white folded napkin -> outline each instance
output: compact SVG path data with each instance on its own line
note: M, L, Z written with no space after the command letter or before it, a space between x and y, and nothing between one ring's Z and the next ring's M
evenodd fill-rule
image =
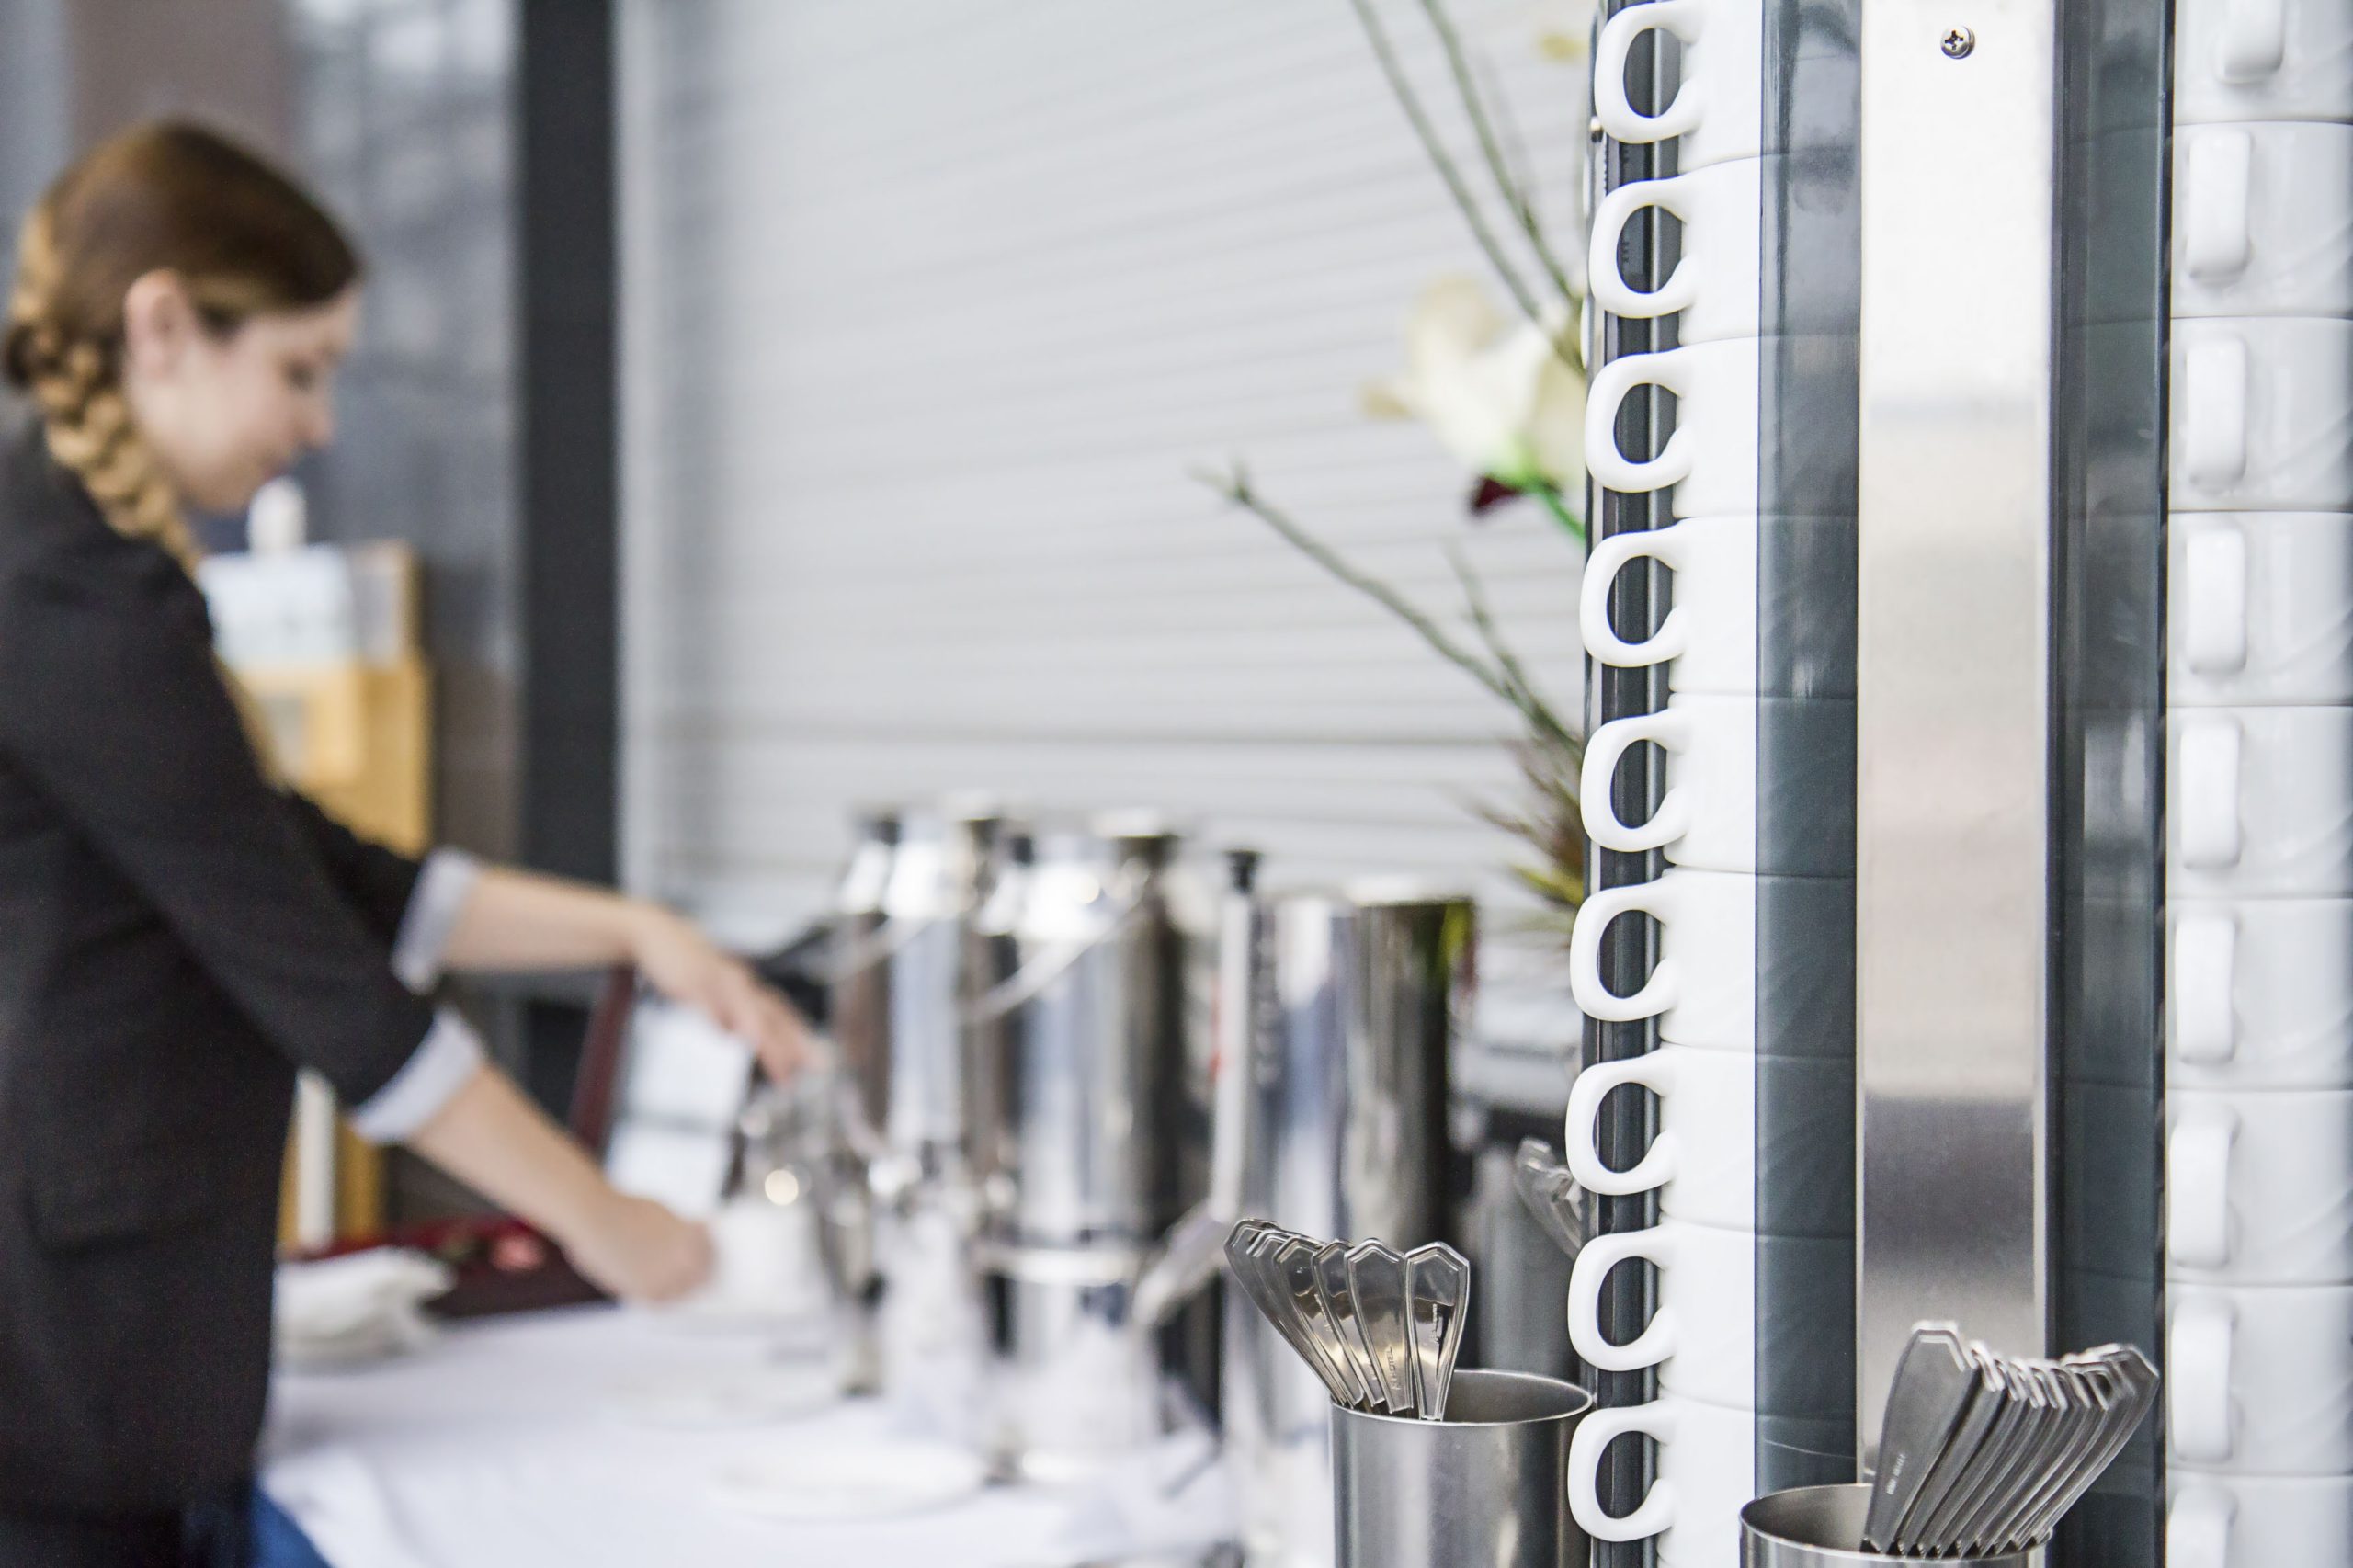
M445 1265L417 1251L380 1248L322 1260L280 1265L276 1275L276 1353L279 1364L291 1367L342 1365L404 1353L426 1343L434 1331L421 1311L422 1303L449 1289L453 1276Z

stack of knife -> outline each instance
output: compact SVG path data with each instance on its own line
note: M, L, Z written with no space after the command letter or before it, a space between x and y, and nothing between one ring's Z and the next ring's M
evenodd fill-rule
M1471 1286L1469 1263L1453 1248L1436 1243L1402 1255L1374 1240L1357 1244L1316 1240L1256 1219L1236 1224L1225 1243L1232 1275L1263 1314L1325 1384L1336 1404L1358 1411L1441 1420L1467 1321Z
M2038 1546L2048 1540L2059 1521L2121 1451L2154 1402L2159 1375L2139 1350L2113 1345L2052 1361L2006 1358L1976 1342L1964 1342L1953 1324L1926 1324L1915 1328L1900 1362L1884 1413L1877 1469L1862 1540L1867 1550L1897 1556L2004 1555Z

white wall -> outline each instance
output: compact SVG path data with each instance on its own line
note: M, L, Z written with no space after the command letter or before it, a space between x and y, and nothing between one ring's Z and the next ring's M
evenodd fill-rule
M1344 0L638 0L624 17L627 868L636 888L781 923L822 902L843 850L847 805L980 786L1048 807L1155 804L1271 850L1290 881L1402 869L1492 887L1508 846L1466 810L1467 798L1509 788L1506 715L1467 679L1187 477L1188 468L1246 453L1264 489L1359 560L1450 615L1456 604L1442 544L1465 540L1518 641L1566 710L1576 709L1574 551L1530 506L1473 528L1461 517L1465 479L1417 426L1371 424L1358 410L1360 384L1401 363L1401 317L1419 286L1444 270L1477 270L1476 254L1392 104ZM1528 4L1461 0L1465 26L1506 85L1555 214L1566 214L1583 144L1571 73L1537 58ZM1416 6L1387 7L1428 91L1445 90Z

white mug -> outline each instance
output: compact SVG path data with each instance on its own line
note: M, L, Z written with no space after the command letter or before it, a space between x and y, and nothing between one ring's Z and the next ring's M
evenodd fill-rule
M709 1221L714 1266L708 1290L710 1301L731 1308L788 1315L822 1311L824 1292L814 1199L811 1194L796 1193L792 1201L780 1203L765 1195L750 1194L723 1204Z
M1619 12L1599 28L1594 53L1594 112L1607 133L1620 142L1639 144L1677 139L1677 166L1686 170L1759 155L1763 149L1761 105L1763 7L1753 0L1654 0ZM1680 81L1671 100L1654 116L1637 113L1626 94L1626 70L1632 48L1644 30L1665 29L1683 43Z
M1756 1032L1756 878L1677 869L1652 881L1590 893L1577 913L1572 930L1570 973L1573 995L1585 1015L1620 1023L1657 1016L1677 1043L1725 1050L1754 1050ZM1622 996L1605 988L1599 970L1602 935L1614 918L1638 913L1653 915L1662 926L1659 960L1644 984Z
M1597 661L1622 668L1670 663L1669 684L1676 692L1754 693L1758 687L1756 642L1758 521L1756 517L1726 517L1686 519L1663 528L1618 534L1596 543L1588 557L1582 584L1580 624L1586 649ZM1609 592L1625 566L1644 558L1658 560L1673 571L1672 608L1655 632L1639 642L1621 639L1609 622Z
M1572 1436L1567 1470L1567 1492L1575 1521L1595 1540L1623 1542L1661 1535L1660 1561L1690 1568L1721 1568L1740 1560L1739 1512L1755 1496L1756 1416L1746 1410L1725 1409L1671 1395L1643 1405L1594 1411L1578 1423ZM1631 1435L1647 1436L1658 1443L1654 1480L1642 1504L1624 1517L1606 1513L1597 1494L1597 1477L1603 1455L1614 1440Z
M2177 1282L2241 1285L2353 1284L2353 1091L2222 1093L2179 1089L2170 1095L2167 1107L2166 1185L2168 1277Z
M2353 704L2353 608L2344 586L2353 581L2353 517L2331 513L2177 513L2169 527L2167 702L2177 707Z
M2216 901L2177 899L2168 903L2167 1078L2175 1088L2220 1090L2353 1089L2353 902L2334 899Z
M2168 878L2177 896L2353 897L2353 709L2334 707L2181 710L2168 716Z
M1719 163L1667 178L1628 182L1605 195L1596 206L1588 267L1592 300L1610 314L1632 319L1677 314L1677 339L1683 344L1756 336L1759 331L1760 270L1761 159ZM1645 206L1673 213L1682 223L1681 256L1671 275L1654 291L1637 289L1620 272L1622 231Z
M1631 852L1662 848L1674 864L1722 871L1752 871L1756 869L1757 760L1756 705L1753 697L1675 695L1664 710L1608 721L1587 739L1581 778L1582 817L1588 835L1603 847ZM1620 820L1613 799L1612 781L1625 753L1643 743L1656 744L1667 753L1665 791L1649 820L1634 824Z
M1646 1054L1586 1066L1572 1082L1567 1108L1564 1143L1568 1166L1587 1191L1621 1197L1662 1187L1662 1209L1673 1218L1743 1231L1755 1224L1756 1168L1756 1060L1747 1053L1667 1044ZM1641 1159L1622 1171L1604 1165L1597 1147L1599 1112L1608 1095L1629 1085L1647 1088L1660 1097L1659 1131Z
M2177 321L2173 331L2170 467L2172 506L2177 510L2353 512L2353 321L2266 318Z
M2175 317L2353 316L2353 126L2313 123L2185 126L2176 134L2172 311Z
M2177 53L2174 116L2177 124L2261 121L2353 119L2353 12L2339 0L2181 0L2176 21Z
M1660 352L1627 355L1602 366L1591 381L1586 414L1586 442L1587 469L1601 488L1631 494L1672 488L1673 516L1753 515L1758 510L1758 340L1745 338L1691 345ZM1677 395L1676 427L1657 457L1641 460L1627 458L1618 444L1617 423L1621 403L1635 391L1649 384L1664 387ZM1648 0L1663 7L1684 0Z
M2182 1465L2167 1469L2169 1502L2165 1553L2166 1568L2336 1568L2353 1562L2353 1478L2312 1479L2233 1476L2207 1473Z
M2353 1473L2353 1288L2256 1287L2218 1288L2176 1285L2171 1291L2165 1378L2168 1392L2167 1435L2175 1460L2234 1473L2327 1475Z
M1757 1335L1756 1286L1757 1237L1745 1230L1722 1229L1671 1219L1643 1229L1598 1236L1589 1239L1572 1266L1566 1313L1571 1343L1586 1364L1608 1372L1659 1368L1661 1386L1677 1394L1728 1408L1749 1408L1755 1401ZM1604 1338L1599 1323L1600 1299L1609 1275L1618 1265L1645 1259L1658 1268L1657 1307L1641 1333L1622 1344Z

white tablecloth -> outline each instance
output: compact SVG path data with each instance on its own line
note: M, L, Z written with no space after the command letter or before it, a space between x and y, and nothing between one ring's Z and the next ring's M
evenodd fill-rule
M908 1435L914 1417L870 1401L846 1402L797 1420L719 1429L669 1430L631 1417L626 1392L668 1371L703 1380L738 1366L756 1376L768 1351L754 1337L684 1330L626 1309L585 1308L457 1326L422 1352L390 1362L341 1371L281 1372L275 1381L261 1475L263 1488L301 1525L335 1568L642 1568L671 1564L820 1568L1046 1568L1165 1553L1183 1559L1230 1535L1231 1508L1224 1476L1198 1432L1131 1458L1084 1485L992 1487L962 1503L925 1514L856 1522L792 1523L734 1508L721 1497L713 1478L748 1455L814 1445L884 1444Z

